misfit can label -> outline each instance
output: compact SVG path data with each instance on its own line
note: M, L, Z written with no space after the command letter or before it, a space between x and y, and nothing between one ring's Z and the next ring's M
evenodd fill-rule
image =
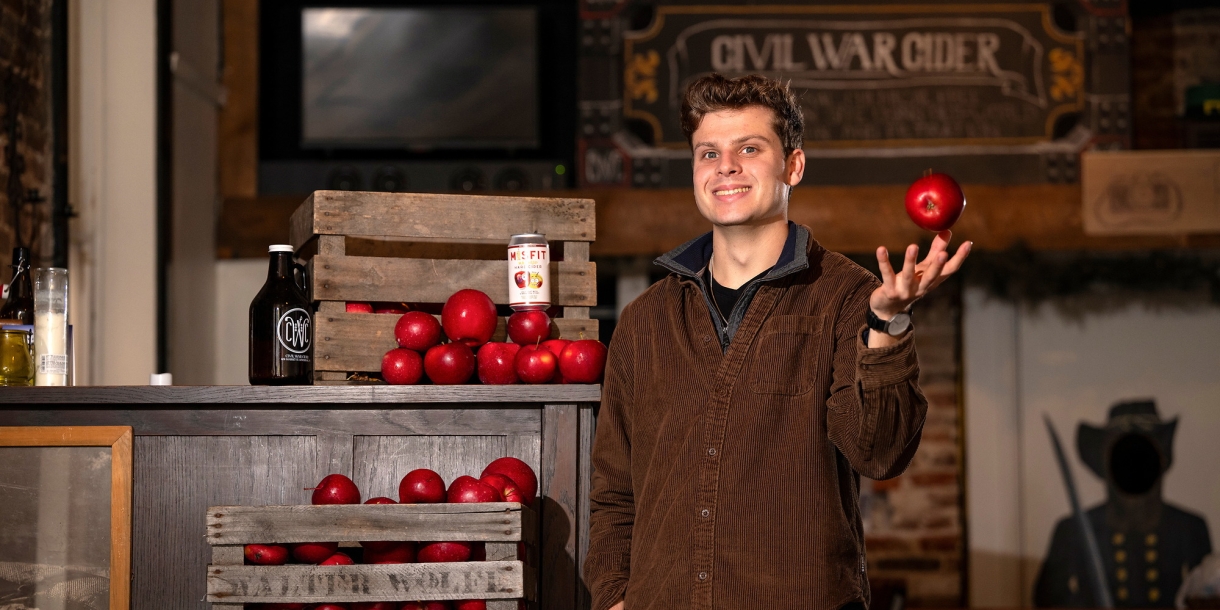
M508 246L509 280L509 306L517 310L532 309L547 309L550 305L550 291L549 270L550 256L549 245L545 243L529 243Z
M312 331L312 318L309 312L302 308L293 308L283 313L279 319L276 326L277 338L280 345L286 352L281 354L281 360L307 362L311 359L308 353L311 345Z

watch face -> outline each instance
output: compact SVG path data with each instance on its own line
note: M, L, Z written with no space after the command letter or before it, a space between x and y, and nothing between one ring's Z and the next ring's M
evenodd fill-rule
M886 331L890 336L898 336L906 332L909 328L911 324L910 315L905 313L897 313L889 322Z

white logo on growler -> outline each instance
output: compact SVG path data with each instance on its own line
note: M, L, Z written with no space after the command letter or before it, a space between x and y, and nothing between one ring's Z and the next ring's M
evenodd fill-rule
M311 339L310 326L310 314L302 308L294 308L283 313L277 324L277 337L280 344L283 348L295 354L302 354L308 351Z
M509 305L514 311L544 310L550 307L550 294L551 290L549 274L550 254L544 235L537 234L512 235L508 248L508 271Z

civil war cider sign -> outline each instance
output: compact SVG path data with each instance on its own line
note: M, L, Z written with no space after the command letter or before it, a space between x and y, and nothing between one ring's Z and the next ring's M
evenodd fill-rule
M627 34L625 41L625 116L648 122L658 147L681 148L688 146L677 122L682 94L690 81L713 72L730 77L755 73L790 81L804 108L806 147L941 146L988 144L1027 144L1052 140L1056 118L1084 108L1084 38L1062 32L1053 23L1050 4L979 4L965 5L761 6L658 6L650 29Z

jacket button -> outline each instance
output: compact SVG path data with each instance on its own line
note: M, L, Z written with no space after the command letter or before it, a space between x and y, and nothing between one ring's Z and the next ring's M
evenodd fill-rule
M707 509L703 509L700 513L702 517L706 518L710 516L710 511Z
M701 581L705 581L708 577L708 576L707 572L700 572L698 575L698 579Z
M714 448L708 448L706 453L710 456L714 456L717 454L717 450Z

